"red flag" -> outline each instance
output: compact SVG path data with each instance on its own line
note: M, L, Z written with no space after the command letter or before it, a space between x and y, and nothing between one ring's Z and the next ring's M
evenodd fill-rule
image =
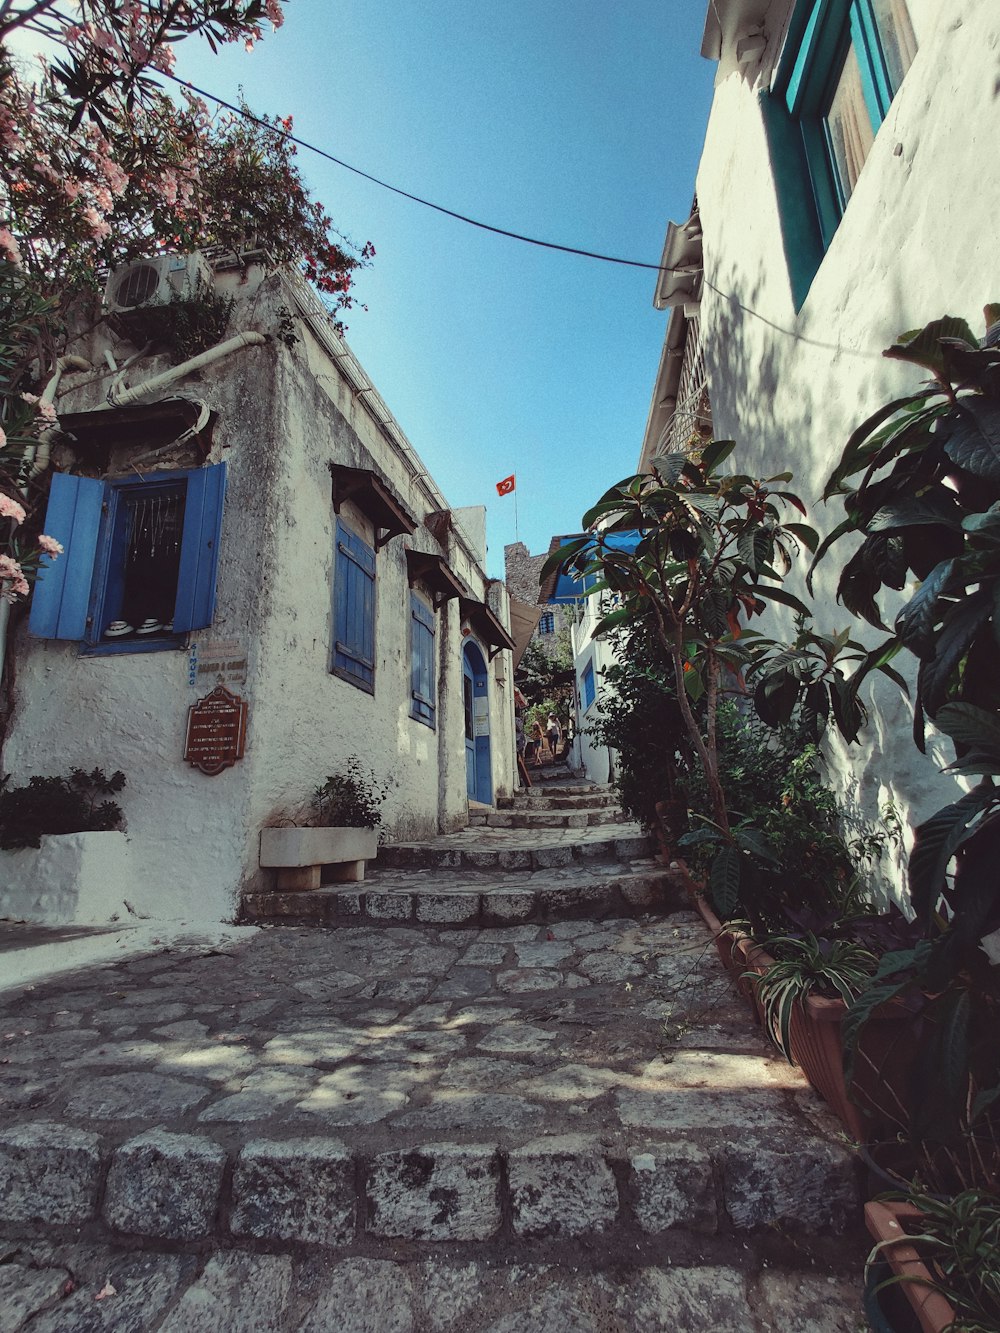
M511 493L515 490L515 474L512 474L496 484L497 493L501 497Z

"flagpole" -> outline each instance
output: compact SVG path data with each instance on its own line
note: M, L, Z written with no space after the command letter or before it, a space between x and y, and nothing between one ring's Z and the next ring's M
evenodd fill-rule
M515 529L515 542L519 541L518 530L518 520L517 497L516 481L515 480L514 495L514 507Z

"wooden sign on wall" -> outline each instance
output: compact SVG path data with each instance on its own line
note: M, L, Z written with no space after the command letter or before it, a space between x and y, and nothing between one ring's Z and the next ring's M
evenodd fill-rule
M215 776L236 763L244 755L248 707L248 703L220 684L211 693L199 700L189 708L187 728L183 758L208 776Z

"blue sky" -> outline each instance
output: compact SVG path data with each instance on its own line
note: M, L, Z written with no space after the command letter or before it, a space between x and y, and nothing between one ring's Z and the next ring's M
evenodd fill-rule
M715 67L698 56L705 9L697 0L587 0L469 5L452 0L396 0L380 7L357 0L291 0L284 27L247 55L233 48L216 57L192 41L179 46L177 74L232 100L241 86L255 111L294 116L296 134L373 174L461 213L528 235L653 263L659 260L667 220L687 217L707 118ZM452 506L487 504L490 573L502 576L503 545L514 539L514 501L496 495L495 482L516 472L519 537L537 554L554 534L576 529L582 513L608 485L635 468L667 318L651 306L655 274L540 250L473 229L389 193L301 150L303 176L346 236L376 245L375 264L358 278L357 295L370 309L350 313L348 341Z

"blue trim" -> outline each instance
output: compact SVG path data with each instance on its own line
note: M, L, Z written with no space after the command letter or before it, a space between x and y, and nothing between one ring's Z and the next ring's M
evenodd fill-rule
M180 633L211 625L214 615L217 573L226 482L226 464L221 463L181 474L187 482L177 593L173 621L175 632ZM164 481L171 474L161 474Z
M436 626L434 613L415 593L411 593L411 701L410 716L434 729L436 712L434 643Z
M783 241L795 309L800 309L824 255L840 223L848 198L845 184L840 180L826 118L848 52L853 48L860 66L863 93L873 129L876 133L887 113L894 94L872 0L800 0L794 11L771 94L760 99L779 208ZM808 195L801 189L804 179L812 186Z
M369 693L374 694L375 564L374 550L338 519L336 525L336 548L334 566L333 611L334 640L330 668L333 673Z
M584 670L581 679L581 684L585 712L594 703L596 696L596 687L593 658L591 659Z
M198 469L151 473L138 479L129 478L105 482L59 473L52 477L45 529L65 546L64 554L55 561L42 561L43 576L36 587L29 623L30 632L41 637L82 640L87 655L113 655L171 650L180 645L187 630L206 627L212 623L225 486L225 463ZM123 571L127 538L122 507L127 496L143 491L184 495L185 505L179 560L178 584L173 635L108 641L101 638L104 626L120 614L124 584Z

